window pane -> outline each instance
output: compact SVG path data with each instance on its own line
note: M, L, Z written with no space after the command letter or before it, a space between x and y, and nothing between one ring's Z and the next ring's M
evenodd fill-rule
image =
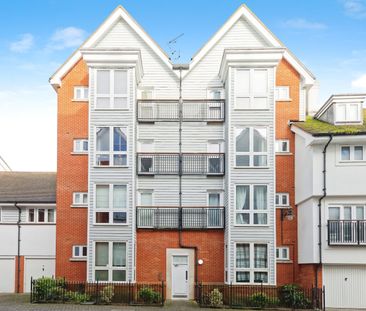
M88 141L87 140L83 140L82 144L83 146L83 151L88 151Z
M49 223L53 223L55 221L54 216L54 212L56 212L52 209L48 209L48 221Z
M96 108L103 109L110 108L110 98L108 97L97 97L96 106Z
M254 209L257 210L266 210L267 208L267 186L254 186Z
M239 224L249 224L250 222L250 218L249 213L237 213L236 216L236 223Z
M114 108L119 109L126 109L127 107L127 98L125 97L114 97Z
M127 151L127 138L122 128L114 127L113 132L114 130L114 140L113 151Z
M266 152L267 150L267 129L253 128L253 151L256 152Z
M109 212L96 212L96 223L109 223Z
M250 164L250 160L249 155L237 155L236 158L236 165L239 166L249 166Z
M83 194L82 198L83 196L83 202L81 203L86 204L88 203L88 195L87 194Z
M112 275L112 281L126 281L126 271L124 270L113 270Z
M115 70L114 73L114 93L117 94L126 94L127 92L127 71L123 70Z
M95 273L95 279L98 281L108 281L108 270L96 270Z
M267 214L265 213L254 213L254 224L262 225L266 225L267 223Z
M97 143L96 150L99 151L108 151L110 150L109 139L109 128L107 127L101 127L97 128L96 139L97 137Z
M97 73L97 94L110 94L110 71L108 70L98 70Z
M278 205L279 205L280 199L279 201L280 195L276 194L275 197L275 204Z
M96 208L101 208L108 209L109 207L109 185L97 185L96 188Z
M363 146L355 146L354 149L354 160L363 160Z
M257 283L268 283L268 273L266 272L254 272L254 282Z
M344 220L351 220L352 216L351 213L352 211L350 206L346 207L344 207Z
M83 247L82 248L82 256L85 257L87 256L87 247L85 246Z
M359 106L356 104L350 104L348 108L349 109L349 113L347 117L347 121L358 121L359 117L358 116Z
M237 90L237 94L249 94L250 92L250 71L248 70L237 70L236 80Z
M250 132L249 128L246 128L242 129L236 129L235 134L236 132L236 151L239 152L249 152L250 140Z
M257 268L267 268L267 245L254 245L254 267Z
M282 195L282 205L288 205L288 199L287 195Z
M356 209L356 219L359 220L363 220L364 218L364 206L357 206Z
M348 146L344 146L342 147L341 148L341 159L344 160L350 160L350 147Z
M346 105L337 104L336 111L336 116L337 116L336 120L339 121L345 121L346 119Z
M260 167L261 166L267 166L267 156L265 155L254 155L253 160L253 165L256 166Z
M209 193L209 206L220 206L220 194L218 193Z
M126 265L126 244L124 243L113 243L113 267L125 267Z
M28 214L28 220L29 222L33 222L35 221L34 218L34 209L29 209Z
M113 208L119 209L123 209L126 208L126 197L127 187L124 185L114 185L113 188L114 189L113 194Z
M80 255L79 252L80 250L78 246L74 247L74 256L77 257Z
M250 192L250 188L247 184L247 186L237 186L236 189L236 210L249 210L249 204L250 200L249 199Z
M152 206L152 193L148 192L144 192L140 194L140 202L141 200L140 204L143 206Z
M254 100L254 104L252 108L255 109L266 109L268 105L267 104L267 97L256 97L252 100Z
M125 212L113 212L113 223L126 223L127 221L127 213Z
M44 222L45 220L45 210L43 209L39 209L38 212L38 222Z
M250 251L249 244L237 244L236 247L236 267L239 268L250 268Z
M236 100L236 107L240 109L249 109L251 108L250 101L250 97L237 97Z
M107 154L97 154L96 159L96 165L101 166L109 166L110 164L110 156Z
M119 155L114 155L113 158L113 165L118 166L123 166L127 165L127 155L123 154L117 154Z
M236 281L239 283L249 283L250 281L250 272L238 271L236 273Z
M108 252L109 246L107 242L98 242L94 245L96 245L95 256L96 256L95 261L95 265L98 266L107 266L109 261L108 259L109 255L109 250Z
M329 220L339 220L340 218L340 211L339 207L329 207Z
M267 93L268 87L268 74L267 70L254 70L253 89L254 93Z

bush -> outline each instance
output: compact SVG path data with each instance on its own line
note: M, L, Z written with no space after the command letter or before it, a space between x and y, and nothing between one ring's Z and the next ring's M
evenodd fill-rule
M248 301L250 306L252 307L263 308L269 305L270 305L270 301L268 297L263 293L255 293L250 296Z
M138 293L139 298L146 304L159 303L161 302L161 295L150 287L144 287L140 289Z
M223 294L216 288L210 292L208 296L209 300L209 302L210 306L215 307L219 307L223 305Z
M114 296L114 287L111 285L107 285L109 286L105 286L100 292L100 299L102 303L110 304L111 303Z
M306 297L303 291L297 285L293 284L289 284L281 287L280 292L280 300L281 304L285 306L290 308L303 309L311 308L312 306L311 301L307 298Z

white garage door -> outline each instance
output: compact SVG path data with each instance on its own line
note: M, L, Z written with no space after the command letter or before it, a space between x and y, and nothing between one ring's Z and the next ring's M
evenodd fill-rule
M345 308L366 308L365 282L366 278L366 266L352 266L331 265L323 267L323 272L325 291L326 307Z
M47 277L51 277L55 275L55 259L47 258L27 258L25 259L24 268L24 284L25 292L30 292L30 288L31 278L36 279L40 278L44 276Z
M15 291L15 259L13 258L0 258L0 293L14 293Z

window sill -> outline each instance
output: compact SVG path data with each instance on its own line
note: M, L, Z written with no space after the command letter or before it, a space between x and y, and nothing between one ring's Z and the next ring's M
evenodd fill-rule
M276 209L291 209L291 206L289 205L275 205Z
M121 226L126 227L130 225L127 223L120 224L110 223L93 223L94 226L117 226L117 227Z
M267 108L240 108L234 107L234 109L232 110L237 111L268 111L271 109Z
M287 264L291 264L294 262L292 260L286 259L276 259L276 263Z
M69 154L74 155L88 155L88 154L87 150L86 152L72 152Z
M128 111L131 109L129 108L95 108L92 110L97 111Z
M108 166L106 165L102 166L94 165L93 168L129 168L129 166L127 165L123 166L113 165L108 165Z
M81 258L75 258L73 257L68 260L71 262L86 262L87 261L87 257Z
M232 168L237 169L268 169L271 167L267 166L235 166Z
M70 206L70 207L75 208L88 208L88 205L86 204L73 204L71 205Z
M290 152L289 152L276 152L275 155L278 156L290 156L294 154Z
M275 99L276 102L292 102L292 99L290 98L286 99Z
M234 227L256 227L254 228L259 227L268 227L271 225L267 224L234 224Z
M89 101L89 99L74 99L76 98L72 99L72 102L84 103L88 103Z

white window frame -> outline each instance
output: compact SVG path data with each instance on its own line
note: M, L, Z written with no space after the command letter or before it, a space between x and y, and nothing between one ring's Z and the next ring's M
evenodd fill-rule
M99 68L95 70L95 89L94 104L95 110L129 110L130 105L129 100L129 70L125 68L118 68L114 69L106 68ZM109 94L98 94L97 91L98 75L98 71L109 71L110 79L110 89ZM127 93L123 94L115 94L114 89L114 72L117 71L122 71L126 72L126 84L127 82L126 89ZM114 99L115 97L126 98L126 107L124 108L114 108ZM109 107L107 108L98 108L97 105L97 99L98 97L109 98Z
M128 226L129 224L128 218L129 214L128 212L129 208L128 204L129 198L129 189L128 184L118 183L109 184L103 183L96 183L94 186L94 206L94 225L99 226ZM120 209L114 208L113 203L113 190L114 186L125 186L126 188L126 206L124 209ZM97 197L97 186L108 186L109 188L109 207L107 208L98 208L96 207ZM116 212L122 212L126 213L126 222L124 223L113 223L113 213ZM97 220L97 216L96 216L98 212L108 212L109 214L109 222L107 223L97 223L96 218Z
M289 261L290 259L290 251L289 247L286 246L276 247L276 260L279 261ZM283 256L283 251L285 250L286 252L286 256Z
M2 222L2 218L3 214L2 208L0 205L0 224Z
M213 208L218 207L216 208L221 208L223 207L223 203L224 191L222 190L208 190L207 193L207 204L208 210L210 207L209 202L209 198L210 194L218 194L219 196L219 205L214 207L215 206L212 206ZM208 228L221 228L223 224L224 218L221 218L221 222L218 226L210 225L210 219L209 210L207 213L207 224ZM220 214L220 218L221 216L223 214Z
M108 282L111 283L124 283L128 282L128 261L129 247L128 242L124 240L118 241L105 241L103 240L99 241L99 240L93 242L93 250L94 248L93 257L93 280L96 281L95 274L96 270L108 270ZM125 260L126 264L124 267L113 267L113 243L124 243L126 247L126 256ZM108 265L106 266L96 266L96 243L108 243ZM124 281L112 281L112 274L114 270L122 270L126 271L125 276L126 274L126 280ZM103 282L105 281L100 281Z
M88 206L88 192L73 192L73 199L72 206L75 207L83 207ZM77 200L76 201L77 196L80 196L82 198L81 203L76 202ZM84 197L86 197L86 203L82 203L84 202Z
M276 207L289 207L290 205L289 193L276 193L275 196L275 203ZM283 204L282 202L282 198L285 197L286 197L286 200L287 204ZM279 202L278 204L276 203L277 199L278 196L278 202Z
M87 245L73 245L72 248L72 258L79 259L86 259L88 254L87 253ZM74 253L76 253L76 249L79 249L79 254L78 256ZM85 248L86 250L86 255L83 255L84 251Z
M155 211L156 207L154 207L155 198L154 191L150 189L139 189L138 192L138 205L142 208L146 207L148 209L144 211L147 212L147 211L149 212L145 214L146 217L149 213L150 214L152 226L147 225L143 226L142 227L141 222L139 226L141 228L153 228L153 224L155 223L155 216L154 209ZM145 193L151 194L151 198L152 204L151 206L142 206L142 200L141 198L142 194L147 194Z
M357 103L337 103L333 106L335 106L334 116L335 124L350 124L348 123L358 124L362 123L362 117L363 117L361 109L363 109L362 108L361 104ZM355 120L351 120L350 117L350 107L353 106L357 106L357 119ZM345 119L343 120L338 120L338 109L341 109L341 107L345 108Z
M87 154L89 148L85 149L83 149L85 141L86 142L88 147L88 139L74 139L73 142L73 153L80 153ZM80 147L81 145L81 148L78 148L78 146Z
M339 208L340 212L340 219L338 220L345 220L344 215L344 208L347 207L351 207L351 219L349 220L357 220L356 215L356 211L357 207L363 207L364 211L363 213L364 215L364 219L362 220L366 220L366 207L365 203L361 203L359 204L355 203L347 204L332 204L328 203L327 206L326 212L327 214L327 220L330 220L329 215L329 208Z
M275 100L278 101L291 101L290 94L290 87L288 86L276 86L275 89Z
M245 169L247 168L254 169L252 168L257 169L268 168L269 166L269 129L268 127L258 126L252 126L250 127L244 126L242 127L235 127L234 130L234 139L235 161L235 168ZM265 129L266 131L267 151L263 152L254 152L254 138L253 140L254 134L253 136L254 129ZM248 152L236 151L236 143L237 131L245 129L245 128L249 128L249 150ZM248 155L249 157L249 165L247 166L241 166L237 165L236 158L239 155ZM254 166L254 156L257 156L255 155L261 156L263 156L262 155L267 157L267 165L263 166Z
M275 142L275 152L278 153L289 153L290 151L290 140L288 139L277 139ZM286 150L282 150L283 144L284 143L288 144Z
M215 99L213 95L213 93L217 92L220 93L220 98L215 98L218 99L224 99L224 94L225 96L224 89L222 88L207 88L207 93L206 91L207 96L206 94L208 100L213 99Z
M358 164L356 163L362 164L366 164L366 145L360 144L356 144L348 145L342 144L344 145L338 145L337 151L337 155L338 163L341 164ZM362 147L363 149L363 159L361 160L355 160L354 157L355 151L355 147ZM342 147L349 147L350 149L350 160L343 160L342 157Z
M270 85L269 81L270 75L270 71L266 68L238 68L235 72L235 95L234 110L269 110L269 91ZM254 82L253 84L254 76L255 71L267 71L267 93L254 93ZM240 71L249 71L249 93L243 93L239 91L239 84L238 86L239 81L238 74L236 74ZM254 106L254 98L266 98L266 107L258 108ZM250 108L245 108L238 106L238 98L243 98L249 98L249 102Z
M269 196L269 185L267 184L236 184L235 187L234 202L235 214L234 212L235 222L234 226L243 227L253 226L258 227L269 226L269 209L270 205ZM254 187L256 186L265 186L267 189L267 209L265 210L255 210L254 207ZM239 186L249 186L249 209L245 210L238 210L236 209L236 205L237 187L241 187ZM267 216L267 223L265 224L254 224L254 214L266 214ZM249 214L249 223L247 224L243 224L237 223L237 219L236 215L238 214Z
M258 282L254 282L254 272L266 272L267 276L268 282L263 284L269 284L270 282L270 274L269 272L270 258L269 254L270 250L270 246L268 242L261 242L259 241L257 242L238 241L234 243L234 284L246 284L257 285L262 283ZM237 252L237 245L240 244L245 244L249 245L249 268L239 268L238 269L236 260ZM265 268L254 268L255 261L254 246L256 245L266 245L267 247L267 267ZM237 282L236 272L249 272L250 274L250 282Z
M129 145L128 147L129 142L128 129L126 126L96 126L95 129L94 133L95 141L95 166L98 167L128 167L129 163L128 159ZM98 128L109 128L109 151L97 151L97 134ZM127 140L126 147L126 151L113 151L114 133L114 128L119 128L123 131L126 136ZM126 155L126 164L124 165L113 165L114 161L114 155ZM109 165L98 165L97 162L97 156L99 155L109 155Z
M89 101L89 90L88 86L74 86L74 92L73 101L78 101L82 102ZM81 95L80 97L77 97L77 94L79 90Z
M56 222L56 210L55 208L45 207L28 207L26 210L26 217L27 223L47 224L55 224ZM54 221L53 222L49 222L48 219L48 210L53 210L54 217ZM40 222L38 218L39 212L39 210L44 210L44 221ZM30 221L29 214L30 210L34 210L34 221Z

